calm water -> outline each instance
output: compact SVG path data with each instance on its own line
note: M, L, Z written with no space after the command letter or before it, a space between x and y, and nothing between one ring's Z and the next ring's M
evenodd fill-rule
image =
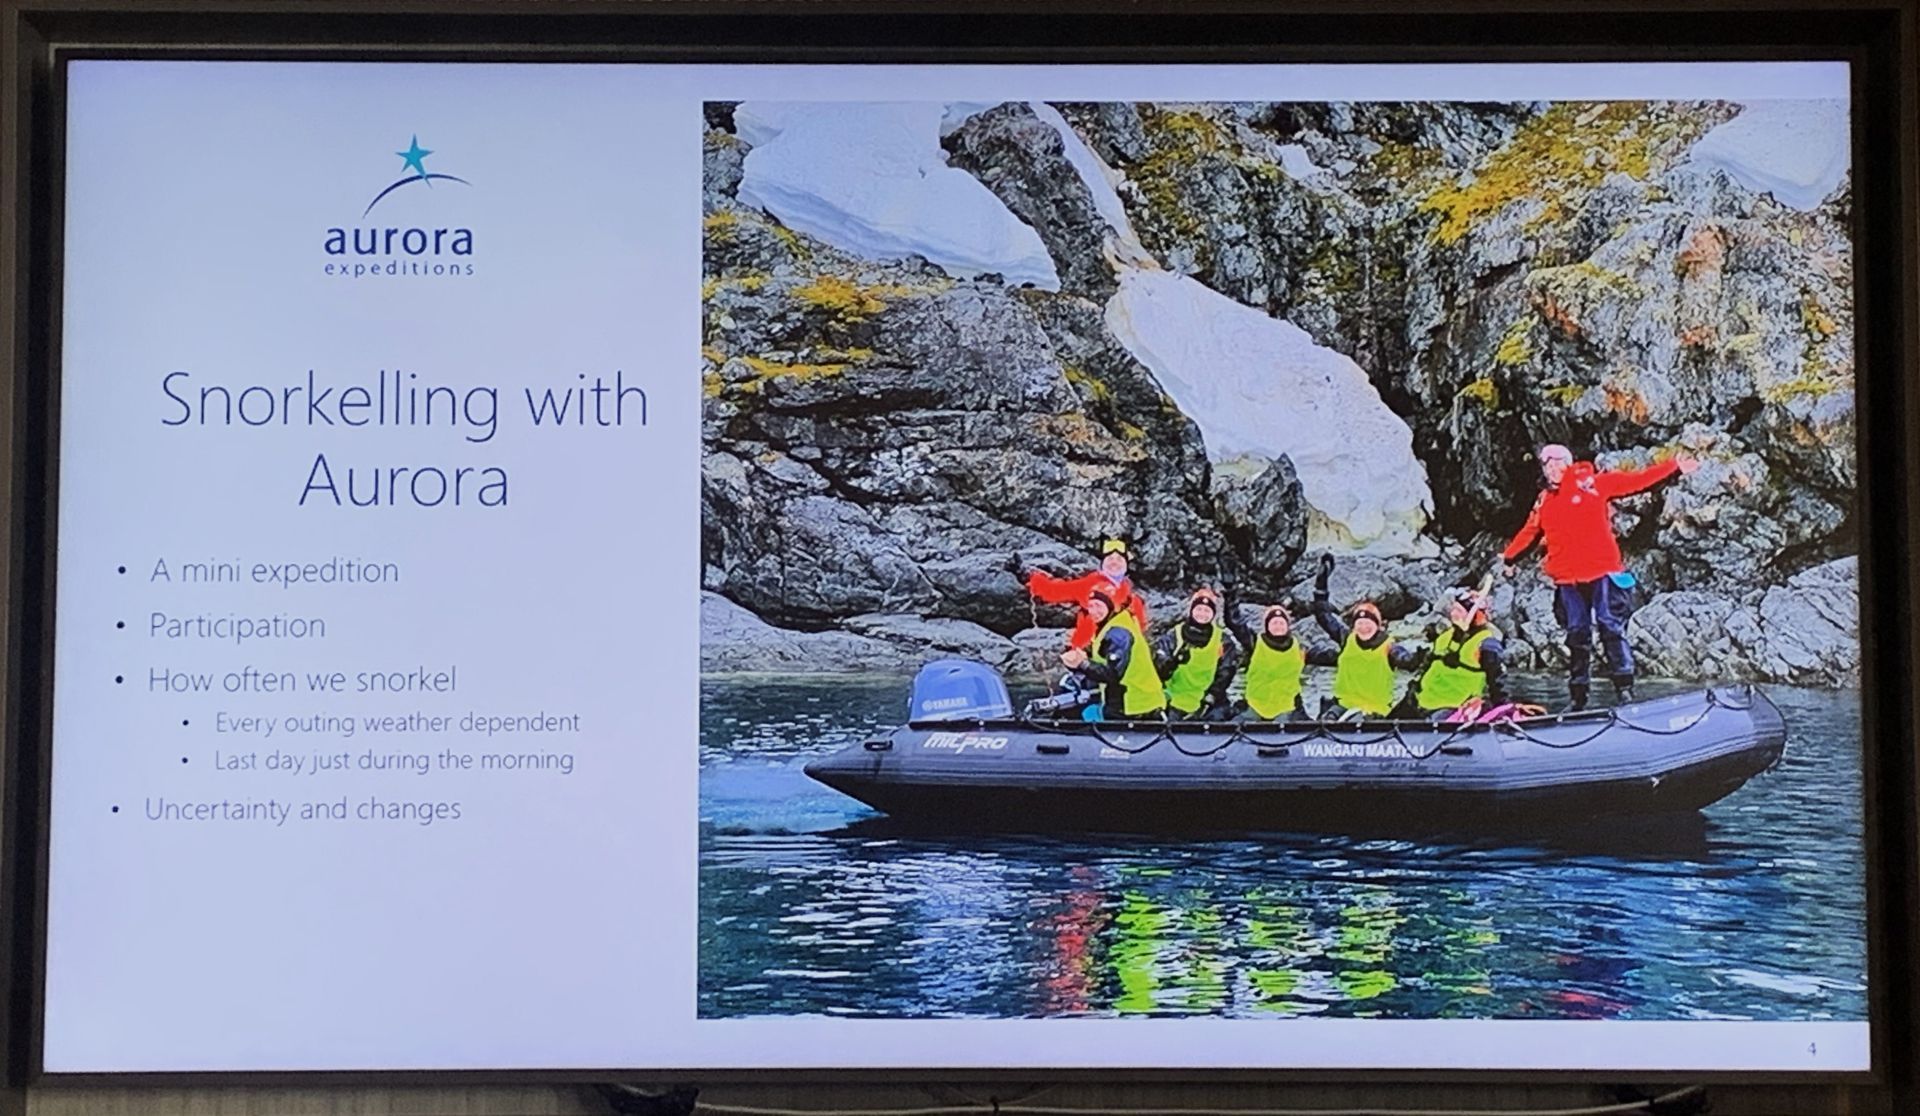
M1189 841L1114 837L931 837L893 832L867 808L806 779L801 764L901 720L908 680L706 679L701 746L700 1014L707 1017L802 1014L896 1017L1143 1015L1701 1019L1865 1019L1865 966L1858 693L1768 688L1788 719L1789 741L1782 764L1701 815L1656 828L1637 822L1573 839L1428 842L1285 834ZM1679 688L1643 685L1646 696Z

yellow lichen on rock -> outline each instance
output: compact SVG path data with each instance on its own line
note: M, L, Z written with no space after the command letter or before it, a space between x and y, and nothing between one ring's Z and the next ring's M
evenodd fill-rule
M1848 386L1846 380L1824 369L1817 368L1804 371L1793 378L1764 387L1760 393L1763 400L1769 403L1784 403L1798 397L1818 398Z
M839 375L852 365L848 362L798 363L775 361L753 356L741 356L736 359L754 373L751 377L732 383L737 390L747 393L759 393L768 382L783 379L801 381Z
M1189 145L1198 152L1210 152L1218 150L1225 144L1225 138L1213 120L1203 112L1196 109L1167 109L1150 113L1143 118L1142 124L1149 133L1158 132L1163 136Z
M1835 333L1838 327L1835 321L1827 312L1816 295L1809 291L1802 295L1801 312L1803 328L1811 338L1824 339Z
M1102 404L1112 401L1112 390L1097 377L1075 365L1067 364L1062 366L1063 376L1077 388L1084 389L1091 402Z
M862 321L883 311L888 304L877 294L878 288L868 288L843 277L831 275L819 275L809 282L792 288L791 295L813 309L826 312L829 316L844 322Z
M1392 179L1404 184L1411 184L1423 181L1445 169L1444 156L1438 147L1386 141L1367 159L1367 169L1375 175Z
M710 277L702 283L702 301L709 301L722 290L737 290L751 293L760 289L768 281L765 275L748 274L735 276Z
M1152 150L1128 168L1128 178L1139 188L1149 207L1179 238L1192 239L1201 232L1204 224L1185 200L1181 173L1206 158L1226 152L1235 147L1222 128L1203 111L1159 108L1142 112L1142 127L1152 144Z
M794 260L804 262L812 257L812 249L797 233L760 213L731 210L720 210L704 216L702 224L704 236L711 242L727 243L740 234L742 230L750 227L764 230L778 240Z
M811 280L789 289L788 294L811 309L823 312L837 324L851 324L864 321L884 311L892 300L940 293L952 288L952 280L935 280L924 284L876 283L867 285L840 275L820 274Z
M1460 389L1458 394L1461 399L1475 402L1485 410L1492 411L1498 409L1501 399L1498 387L1490 377L1482 376L1471 381Z
M765 357L744 355L728 359L716 350L705 348L702 355L710 361L718 361L721 367L705 372L702 377L703 393L710 398L725 396L753 396L762 394L767 385L776 381L799 382L837 376L845 372L854 362L833 360L812 362L769 359Z
M1493 359L1495 364L1504 367L1514 367L1526 364L1535 354L1529 335L1532 323L1530 319L1522 317L1511 324L1496 348Z
M1533 223L1558 222L1609 174L1618 173L1645 180L1651 168L1654 149L1662 128L1646 102L1619 101L1594 104L1575 102L1555 104L1520 127L1510 142L1492 155L1465 181L1442 185L1421 202L1420 209L1439 215L1432 235L1439 243L1454 244L1480 222L1519 200L1536 200L1542 206Z

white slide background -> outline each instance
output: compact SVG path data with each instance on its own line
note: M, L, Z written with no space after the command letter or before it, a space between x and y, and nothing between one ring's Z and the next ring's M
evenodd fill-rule
M1860 1068L1866 1061L1866 1025L1300 1021L1276 1028L1262 1022L695 1020L700 106L702 99L1344 99L1847 95L1844 66L756 68L93 62L70 66L63 310L57 635L45 1029L48 1071L1003 1065ZM316 740L217 734L217 716L409 713L578 713L582 732L491 749L572 751L574 774L217 772L213 753L490 750L456 734ZM436 384L500 389L499 432L479 446L444 428L170 427L161 377L184 369L193 385L371 384L396 367ZM344 468L499 466L511 475L507 508L297 506L315 452ZM459 666L459 692L414 697L150 691L149 670L406 670ZM325 230L366 225L473 229L473 276L340 278L323 274ZM336 800L458 800L463 817L439 822L149 822L147 800ZM317 562L336 556L400 564L402 581L380 586L183 585L149 580L155 561ZM648 393L648 424L534 429L522 393L618 371ZM322 616L326 639L235 644L150 638L149 613ZM394 153L417 134L430 170L470 181L400 189L363 222L361 208L401 170Z

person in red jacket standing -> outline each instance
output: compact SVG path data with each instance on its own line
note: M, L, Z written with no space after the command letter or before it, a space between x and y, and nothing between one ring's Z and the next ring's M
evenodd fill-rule
M1029 574L1026 584L1029 594L1041 603L1071 605L1079 609L1069 641L1069 649L1087 650L1096 627L1087 612L1087 601L1096 591L1105 594L1114 606L1131 610L1144 632L1148 624L1145 602L1133 590L1129 575L1130 557L1124 540L1113 538L1103 542L1099 568L1075 578L1058 577L1041 570L1034 570Z
M1537 454L1546 484L1525 524L1500 556L1504 572L1539 539L1545 543L1544 573L1555 584L1555 613L1565 627L1569 661L1569 689L1572 710L1585 709L1589 698L1593 633L1597 626L1619 702L1633 700L1634 664L1624 627L1632 608L1633 576L1626 572L1611 520L1611 500L1647 490L1678 472L1686 475L1699 466L1696 459L1683 454L1642 470L1600 471L1590 462L1575 462L1566 446L1546 445Z

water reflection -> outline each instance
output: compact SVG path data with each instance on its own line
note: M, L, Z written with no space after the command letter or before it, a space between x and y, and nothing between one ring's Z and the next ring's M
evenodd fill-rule
M1333 835L1257 834L1195 839L928 834L897 825L806 779L800 765L898 719L904 683L711 681L707 688L702 743L700 1009L704 1016L792 1014L934 1017L1200 1015L1458 1018L1865 1018L1857 694L1772 690L1789 721L1789 749L1779 767L1709 811L1652 824L1614 822L1546 839L1378 839Z

